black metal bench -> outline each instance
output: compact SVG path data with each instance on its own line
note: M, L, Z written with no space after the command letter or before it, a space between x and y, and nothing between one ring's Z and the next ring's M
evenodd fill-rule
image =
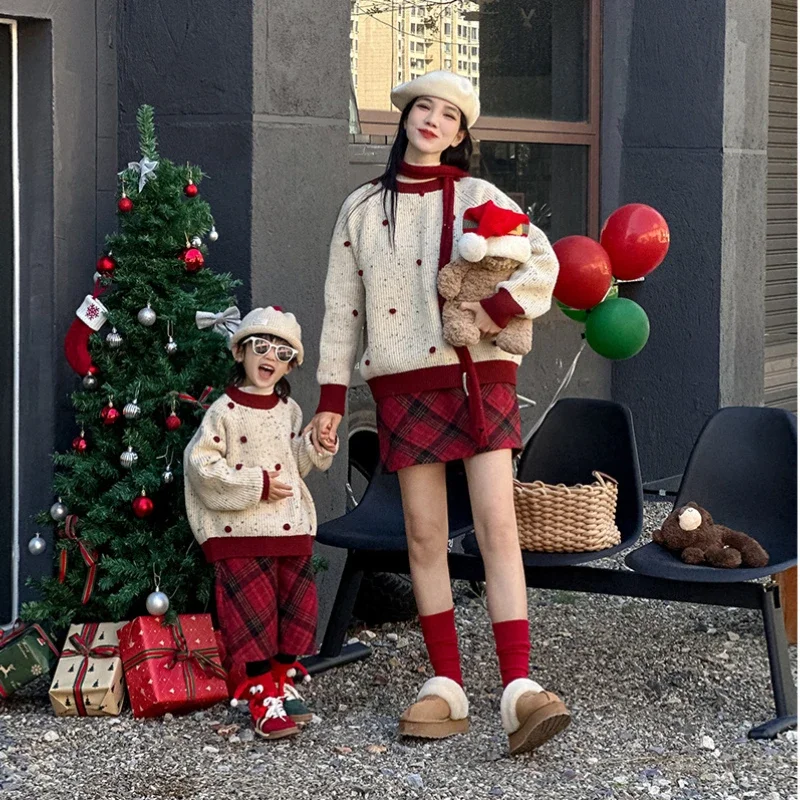
M760 571L691 567L653 543L634 550L625 559L632 571L584 565L636 545L642 528L643 494L633 424L629 409L611 401L569 398L555 404L521 456L519 480L569 484L590 482L592 470L605 471L620 482L616 519L623 540L616 547L592 553L523 553L526 583L531 587L759 609L763 615L777 718L750 730L751 737L771 737L796 723L796 693L788 663L788 650L777 584L749 582L754 578L774 574L796 564L796 453L796 421L790 413L768 409L723 409L711 419L695 445L676 502L694 499L731 526L744 530L760 540L771 555L771 565ZM364 644L343 645L363 573L370 571L408 573L409 569L399 485L396 477L376 471L360 504L352 511L319 527L318 541L349 551L320 654L304 661L312 673L367 657L370 649ZM469 499L463 467L451 463L447 471L450 538L463 537L463 553L452 552L449 556L451 578L479 581L485 577L472 526ZM728 503L749 493L768 498L775 506L763 525L752 519L753 505L745 502L732 514ZM715 459L713 452L728 443ZM713 468L713 481L706 473Z

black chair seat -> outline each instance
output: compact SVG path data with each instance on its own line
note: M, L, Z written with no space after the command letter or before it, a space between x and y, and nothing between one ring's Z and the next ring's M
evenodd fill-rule
M631 547L639 537L637 533L622 540L620 544L600 551L572 553L551 553L523 551L523 562L526 566L537 567L553 567L570 566L588 563L607 557ZM480 555L477 539L474 533L468 533L463 540L463 548L465 553L476 556Z
M373 476L362 499L356 508L343 516L320 525L317 534L317 541L325 545L359 551L407 551L407 546L399 482L396 475L383 473L379 468ZM472 517L465 471L460 461L447 465L447 481L449 537L454 538L472 530Z
M720 583L727 583L760 579L788 569L796 564L796 558L780 562L772 562L763 568L746 568L726 569L700 565L688 565L659 544L651 543L630 552L625 559L626 565L637 572L649 576L681 581Z
M766 567L726 569L685 564L677 555L654 543L631 552L626 558L626 565L645 575L681 581L724 583L733 583L767 577L797 564L797 436L796 417L785 410L756 407L728 407L716 412L702 430L691 453L674 506L679 508L692 500L707 509L716 522L746 533L756 539L770 555L770 562Z

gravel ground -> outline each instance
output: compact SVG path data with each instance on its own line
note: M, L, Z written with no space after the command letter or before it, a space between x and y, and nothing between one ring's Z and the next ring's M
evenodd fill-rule
M484 602L464 584L457 584L457 614L472 721L470 734L441 742L399 741L396 735L396 718L429 673L420 632L415 624L391 625L375 631L353 630L375 648L370 660L319 676L306 694L318 717L297 739L276 744L254 741L242 712L221 706L185 717L135 721L128 711L113 719L57 719L51 713L43 681L9 699L0 712L0 797L29 800L202 800L274 798L535 798L539 800L582 800L660 797L675 800L797 800L797 740L794 731L768 743L746 739L748 727L772 715L768 667L759 614L752 611L531 590L529 600L533 637L532 676L563 697L573 712L573 724L560 736L526 757L509 758L499 719L499 679ZM647 506L650 527L664 512L664 506Z

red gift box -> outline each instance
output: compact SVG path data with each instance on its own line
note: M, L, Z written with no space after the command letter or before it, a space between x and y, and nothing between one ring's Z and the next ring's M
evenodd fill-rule
M210 615L205 614L179 616L176 624L166 624L161 617L137 617L119 631L119 646L134 717L140 718L160 716L168 712L181 713L210 706L229 698L225 671L221 665Z

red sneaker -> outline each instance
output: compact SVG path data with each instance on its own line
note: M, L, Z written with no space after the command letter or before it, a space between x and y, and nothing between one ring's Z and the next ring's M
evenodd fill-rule
M255 733L265 739L277 739L295 735L299 732L298 728L287 714L271 673L253 678L249 678L238 686L231 701L232 705L236 706L243 700L247 700Z

